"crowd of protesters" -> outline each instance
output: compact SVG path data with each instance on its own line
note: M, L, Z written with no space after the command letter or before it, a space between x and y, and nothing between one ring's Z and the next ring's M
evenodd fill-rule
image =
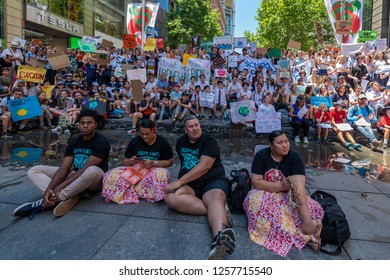
M338 129L336 124L347 122L367 139L368 146L374 150L379 148L380 144L372 130L374 126L384 137L382 149L387 147L390 124L390 112L385 113L390 101L389 72L380 72L380 66L390 64L389 52L363 51L346 57L334 49L330 50L310 48L308 52L283 50L280 58L269 58L274 65L279 60L288 60L291 67L309 60L312 66L310 74L303 70L296 77L291 73L290 77L280 77L279 73L265 68L261 65L253 72L248 69L238 70L246 58L268 58L267 54L263 54L244 48L241 53L227 52L214 46L207 52L205 48L190 48L181 52L177 49L166 48L149 52L145 52L138 49L127 49L105 48L109 53L109 65L98 65L92 54L70 49L66 51L70 61L70 67L54 71L47 59L47 55L58 52L55 47L36 46L29 44L23 49L18 42L12 41L9 48L2 50L0 61L1 67L0 85L2 133L2 138L11 138L14 131L28 129L27 120L17 124L13 122L7 106L7 100L27 96L37 95L43 113L39 120L39 124L42 129L51 128L58 132L62 129L76 130L78 116L82 108L82 101L86 98L103 98L107 100L107 112L103 117L119 117L127 115L132 117L132 128L128 133L136 133L138 121L147 118L161 122L167 118L174 124L192 113L199 119L221 119L232 102L252 100L257 111L262 110L269 112L282 111L288 113L296 145L301 143L301 129L303 133L303 144L308 144L310 129L317 129L317 144L328 144L328 132L332 129L346 149L354 148L358 150L361 146L357 143L349 132ZM226 61L221 67L227 69L229 74L226 78L212 78L208 81L203 73L198 79L193 76L188 83L183 80L175 81L174 77L162 73L157 77L159 59L163 57L182 61L185 54L212 61L217 57L222 58ZM147 68L147 82L142 84L143 100L139 102L133 100L132 82L127 80L125 75L115 75L115 68L127 63L135 68ZM33 56L45 62L46 78L43 84L26 82L17 78L17 70L20 65L31 65L30 60ZM310 96L331 98L332 106L310 104ZM200 98L211 93L215 94L212 108L201 107ZM237 55L237 67L228 67L227 55ZM55 85L49 97L43 93L42 86ZM308 108L304 115L297 114L304 107ZM305 85L304 93L299 93L297 89ZM54 124L58 116L60 121L60 127ZM371 125L361 125L362 118ZM367 86L362 87L364 79L369 82ZM253 123L244 123L249 127L253 127Z

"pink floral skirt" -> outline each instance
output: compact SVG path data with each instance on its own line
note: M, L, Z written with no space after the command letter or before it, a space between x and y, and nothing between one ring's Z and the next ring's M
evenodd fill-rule
M165 196L164 189L168 184L170 173L168 169L164 168L152 168L150 172L140 181L134 186L120 176L122 172L127 168L125 167L117 167L104 174L103 179L102 195L105 199L106 202L112 201L121 204L134 203L139 204L139 197L147 201L152 202L163 200Z
M287 193L280 192L274 193L261 190L251 190L248 194L244 202L244 207L248 220L248 229L250 237L252 241L261 245L280 256L285 257L293 245L300 251L313 236L302 233L302 222L299 216L298 210L292 207L289 203L289 198ZM321 225L324 213L322 208L319 203L308 197L308 201L311 217L316 225Z

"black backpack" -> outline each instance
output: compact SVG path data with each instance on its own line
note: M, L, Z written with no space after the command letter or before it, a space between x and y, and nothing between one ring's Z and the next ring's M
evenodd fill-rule
M339 255L341 252L341 248L345 241L349 239L351 234L348 223L346 219L345 215L340 206L337 202L336 198L332 195L323 191L315 191L311 196L311 198L317 201L322 207L324 211L324 217L322 222L321 241L322 245L333 244L338 246L336 250L332 252L326 250L321 248L320 251L326 253L333 255Z
M228 204L229 208L232 213L243 214L244 212L243 203L246 196L251 189L251 185L250 172L245 168L238 170L231 170L230 174L232 178L230 181L230 192L228 196Z

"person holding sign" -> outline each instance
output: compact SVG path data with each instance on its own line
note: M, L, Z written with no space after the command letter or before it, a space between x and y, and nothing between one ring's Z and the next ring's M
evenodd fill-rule
M308 145L308 139L310 127L310 123L308 121L309 108L305 103L305 98L303 94L301 94L296 98L296 103L291 106L289 110L290 124L291 125L293 129L294 141L297 145L301 144L301 141L299 135L300 130L303 129L304 133L304 137L303 142L304 145Z
M220 79L217 83L217 87L215 87L213 86L214 97L214 101L213 110L215 118L217 118L217 110L221 110L220 111L219 119L222 120L223 116L224 113L227 107L226 92L226 87L223 86L223 81L221 80Z
M360 144L356 143L349 131L353 130L352 128L346 120L347 119L347 115L345 111L342 107L343 107L344 103L341 99L334 104L334 108L330 111L331 122L333 127L333 130L344 147L349 150L352 146L354 150L360 150L361 146ZM345 139L344 135L349 141L348 143Z
M324 102L319 105L319 106L317 111L314 116L317 124L317 144L321 144L321 142L326 145L330 144L329 143L327 139L328 138L329 128L331 128L330 123L331 125L331 120L329 112L327 112L327 107ZM325 137L321 138L321 134L323 130L324 132L324 136Z
M144 95L144 99L140 102L139 107L139 112L134 113L132 121L132 129L127 132L129 134L135 134L137 131L136 127L137 125L138 120L151 119L149 120L155 121L157 109L155 106L154 102L152 102L150 93L145 93Z
M314 251L320 251L320 234L324 212L320 204L306 195L306 186L305 165L301 157L295 152L290 149L290 143L284 132L276 130L270 133L268 138L270 146L256 153L252 163L251 176L252 187L244 201L244 209L247 215L249 236L252 241L283 257L285 257L293 246L300 250L307 245Z

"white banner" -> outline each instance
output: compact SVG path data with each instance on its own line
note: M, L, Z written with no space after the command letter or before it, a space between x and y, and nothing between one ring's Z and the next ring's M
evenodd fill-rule
M185 80L187 84L190 80L191 76L194 76L198 81L200 75L203 74L206 76L206 81L210 81L211 69L211 64L210 60L195 58L190 58L186 67L186 73Z
M245 69L248 69L249 73L251 76L255 76L256 67L259 67L260 65L264 65L263 66L264 71L270 69L274 72L276 72L276 68L275 67L272 63L271 60L264 58L260 59L246 58L239 66L239 70L242 71Z
M246 48L248 43L248 41L246 37L235 37L234 40L234 48Z
M156 77L160 77L161 73L165 73L167 75L167 79L169 76L173 76L175 80L178 84L181 78L185 79L186 69L180 61L175 59L167 58L160 58L159 61L158 72L158 76Z
M199 103L201 107L210 108L210 109L213 108L214 104L215 93L206 93L202 91L202 92L199 93Z
M376 50L378 52L385 52L387 48L387 38L379 38L381 39L377 39L375 40Z
M127 70L127 77L128 81L135 80L139 80L144 83L146 83L147 79L146 73L146 69L144 68L138 68L140 69L135 69Z
M232 102L230 103L231 117L233 123L244 122L248 122L256 120L256 117L255 104L253 100L247 100L249 101Z
M358 38L358 34L362 27L363 15L363 0L356 0L354 1L345 1L344 13L347 19L351 19L351 29L349 35L344 35L344 41L342 42L342 35L335 35L338 42L340 43L356 43ZM342 20L341 15L342 17L342 1L338 0L324 0L333 29L335 34L336 32L335 24L337 20Z
M269 133L275 130L281 130L281 113L279 112L257 112L256 119L256 133Z
M297 79L301 70L305 70L306 74L306 76L309 76L311 72L312 66L312 65L310 61L305 61L307 62L304 62L295 66L290 67L290 70L295 80Z
M341 44L341 53L342 55L347 56L352 55L359 52L362 52L364 43L355 43L353 44Z

